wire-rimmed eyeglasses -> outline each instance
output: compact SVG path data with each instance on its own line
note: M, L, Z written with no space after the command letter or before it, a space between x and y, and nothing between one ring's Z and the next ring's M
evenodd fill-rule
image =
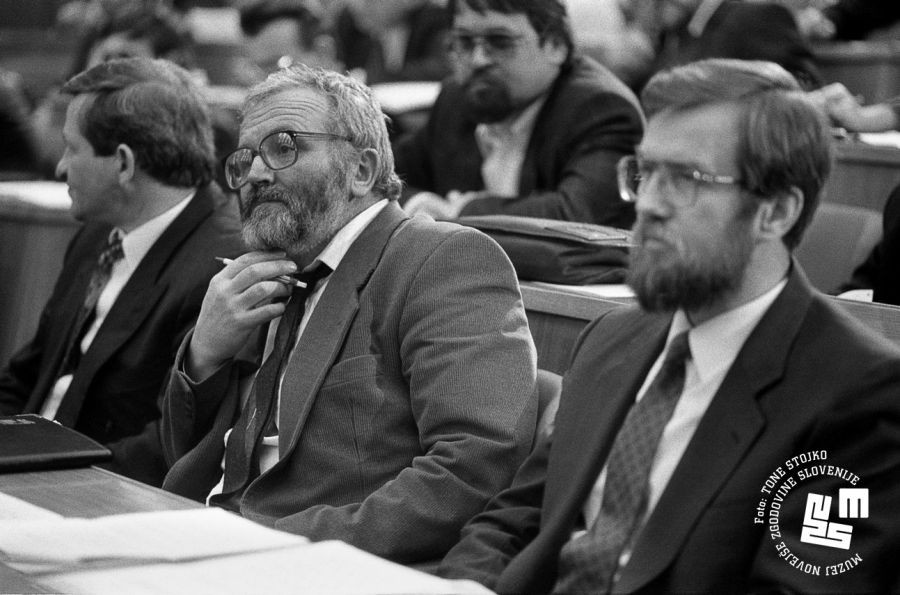
M617 180L621 199L627 202L636 202L643 186L656 174L660 190L670 202L689 207L696 201L700 185L726 185L743 187L743 181L737 177L707 173L688 166L666 162L646 160L630 155L621 158L617 165Z
M259 155L266 166L273 171L282 170L296 163L299 156L300 149L297 144L297 139L314 139L351 141L349 137L335 134L320 132L292 131L278 131L268 135L261 140L256 151L249 148L239 148L225 157L224 162L225 180L229 187L236 190L248 182L254 158Z
M475 52L476 48L481 47L483 53L488 56L498 58L510 57L515 51L524 36L500 32L481 34L475 34L464 31L453 31L449 37L448 46L451 52L462 57L469 57Z

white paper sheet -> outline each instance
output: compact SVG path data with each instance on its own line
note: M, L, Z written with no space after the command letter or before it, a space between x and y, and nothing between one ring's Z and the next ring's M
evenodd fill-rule
M61 515L6 494L0 492L0 522L5 521L12 521L41 520L54 519L58 520L63 518Z
M470 581L449 581L390 562L338 541L325 541L307 545L263 552L180 563L139 565L122 568L82 571L41 577L41 584L64 593L102 595L144 595L168 594L213 595L264 593L268 595L295 594L360 595L490 593L486 588Z
M47 520L0 521L0 549L5 563L24 572L45 572L91 562L152 561L178 561L302 545L308 542L305 538L267 528L218 508L199 508L186 510L125 514L88 519L74 518Z

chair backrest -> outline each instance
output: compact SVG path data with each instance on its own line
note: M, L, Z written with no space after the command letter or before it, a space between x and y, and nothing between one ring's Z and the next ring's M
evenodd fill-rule
M880 239L882 232L882 217L879 212L866 208L834 203L824 202L820 205L795 254L813 285L824 292L833 292L843 283L849 280L854 269L863 262Z

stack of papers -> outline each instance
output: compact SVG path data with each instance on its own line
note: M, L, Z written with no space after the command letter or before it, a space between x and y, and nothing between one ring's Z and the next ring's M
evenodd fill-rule
M404 594L482 594L491 592L473 581L448 581L380 558L339 541L310 542L305 538L264 527L218 508L200 508L188 510L127 514L89 519L74 518L0 521L0 561L22 572L48 590L69 594L114 595L166 594L215 595L256 593L277 594L379 595Z

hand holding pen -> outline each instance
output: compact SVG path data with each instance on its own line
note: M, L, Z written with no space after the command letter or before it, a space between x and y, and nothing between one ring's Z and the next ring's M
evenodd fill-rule
M234 259L219 259L225 266L221 271L212 277L200 311L190 344L184 368L193 381L202 381L231 359L252 339L252 335L262 326L283 314L285 306L283 301L301 281L289 276L297 272L297 265L282 252L253 251Z
M303 288L307 287L306 283L288 275L278 275L272 278L284 284L296 287ZM216 260L227 266L235 262L234 260L222 257L215 257Z

